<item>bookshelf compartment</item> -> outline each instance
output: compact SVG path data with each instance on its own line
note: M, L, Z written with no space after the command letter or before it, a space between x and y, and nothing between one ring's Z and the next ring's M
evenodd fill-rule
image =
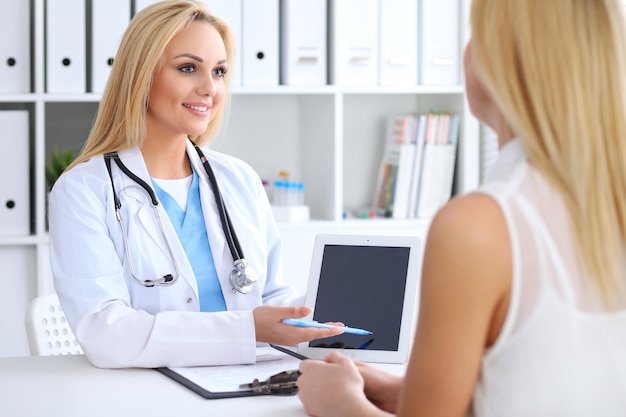
M467 111L464 107L463 94L454 92L441 92L443 93L367 94L347 94L344 100L344 109L343 120L344 124L343 143L343 211L350 212L356 209L371 208L374 201L381 161L384 151L387 118L391 116L413 113L444 112L460 115L462 121ZM462 132L459 141L463 140Z
M47 102L45 105L45 158L48 162L54 150L71 150L78 153L87 139L98 109L98 102Z
M234 95L230 117L212 148L242 159L252 166L261 176L274 175L281 170L288 171L290 179L305 182L305 204L310 205L312 219L333 220L335 200L335 142L334 127L335 97L331 94L295 94L291 95L255 94L245 94L239 93Z

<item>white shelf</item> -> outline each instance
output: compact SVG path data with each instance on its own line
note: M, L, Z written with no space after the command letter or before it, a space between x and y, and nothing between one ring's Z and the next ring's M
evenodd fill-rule
M48 241L47 236L40 236L34 235L32 236L0 236L0 248L8 246L33 246L45 243Z
M399 86L395 87L381 86L364 87L360 86L335 86L331 85L306 87L281 85L273 87L246 87L240 86L233 88L233 95L332 95L338 94L345 95L418 95L445 95L464 94L464 89L462 85L438 86ZM0 94L0 103L33 103L37 102L54 103L67 102L71 103L92 102L99 102L102 94L96 93L70 94L26 93L24 94Z

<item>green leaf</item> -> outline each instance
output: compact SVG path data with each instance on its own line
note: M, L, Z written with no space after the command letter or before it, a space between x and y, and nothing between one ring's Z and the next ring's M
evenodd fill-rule
M45 170L46 172L46 180L50 190L58 178L63 172L71 163L76 157L73 150L64 150L54 149L50 160L46 164Z

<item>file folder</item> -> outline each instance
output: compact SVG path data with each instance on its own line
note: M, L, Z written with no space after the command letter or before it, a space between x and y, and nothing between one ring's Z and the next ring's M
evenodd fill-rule
M380 14L380 48L379 71L379 85L417 85L418 20L418 6L416 0L379 0Z
M438 0L436 1L420 1L419 20L420 33L419 37L420 63L420 84L427 85L449 85L458 84L460 68L459 63L460 58L459 43L460 34L459 27L459 0Z
M130 20L131 8L130 0L109 0L105 2L97 0L93 0L91 11L92 15L91 22L92 33L91 34L91 91L98 93L103 92L110 73L111 66L115 57L122 36Z
M30 5L30 1L3 1L0 16L0 93L29 93L31 89L31 63L30 58L31 54Z
M279 82L279 4L278 0L243 0L242 5L242 75L242 86L276 86Z
M7 156L0 166L0 178L4 179L0 184L0 235L7 236L26 236L30 234L30 190L29 137L29 112L24 110L8 110L0 112L0 125L2 129L0 133L0 145Z
M327 84L327 5L326 0L280 0L280 83L284 85L317 86Z
M420 185L419 196L417 204L417 218L432 218L442 206L450 199L452 188L456 155L456 144L448 144L426 143L424 150L422 173L420 181Z
M330 77L331 84L340 85L362 85L371 86L378 84L378 58L379 54L378 47L379 30L378 19L378 0L331 0L330 7Z
M416 216L420 218L426 218L434 216L439 209L448 201L451 195L455 168L456 152L456 146L458 142L459 124L459 115L435 114L431 113L428 117L428 122L423 153L422 169L418 193L417 210Z
M47 92L52 93L86 93L86 12L84 0L47 0L46 15L46 42L47 54L46 58Z
M236 87L241 86L242 82L242 0L205 0L211 13L224 21L229 27L234 36L235 46L235 52L234 63L229 61L228 65L229 71L232 71L231 86Z

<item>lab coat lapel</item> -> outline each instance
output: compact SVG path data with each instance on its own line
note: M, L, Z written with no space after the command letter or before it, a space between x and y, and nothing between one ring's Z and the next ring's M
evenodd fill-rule
M162 252L163 257L169 255L167 249L164 245L163 239L156 220L153 208L148 195L142 188L126 175L117 171L124 184L122 192L132 205L126 212L126 216L136 216L148 236L157 243ZM142 156L138 148L131 149L119 152L120 159L130 171L151 186L151 180L148 173ZM165 226L166 222L162 215L161 219ZM126 219L128 222L132 219Z
M162 256L170 258L170 254L159 227L157 219L155 217L154 209L146 192L138 185L125 175L121 174L124 179L124 189L127 190L126 197L133 200L136 207L136 217L148 236L155 241L162 252ZM198 292L194 274L183 247L173 226L166 211L160 203L158 209L164 232L170 245L175 258L180 270L181 275L193 289L197 297ZM120 159L131 171L145 182L152 187L151 179L140 151L137 147L125 151L119 152ZM128 216L133 216L135 213L129 213Z
M222 285L225 298L228 304L228 295L226 291L231 288L229 278L232 267L232 256L228 247L220 220L215 198L205 169L193 145L188 140L187 145L187 153L189 156L192 164L199 176L199 183L202 209L214 263L218 277Z

